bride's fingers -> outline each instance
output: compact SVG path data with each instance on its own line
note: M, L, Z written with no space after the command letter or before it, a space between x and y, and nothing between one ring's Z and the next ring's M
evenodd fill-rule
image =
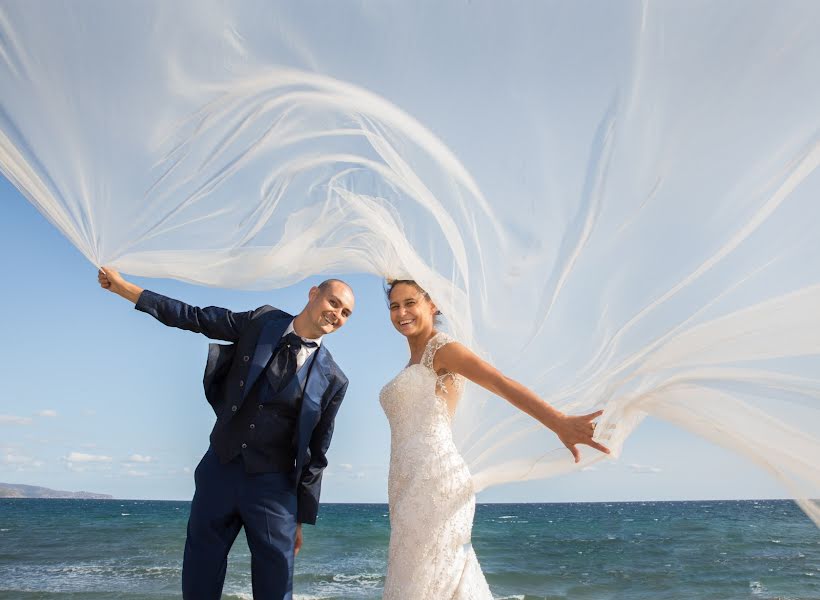
M588 441L583 443L589 446L606 454L610 454L610 450L605 446L593 440Z
M604 411L602 409L582 416L581 418L590 421L602 415Z
M577 448L575 444L565 444L566 448L571 452L574 458L574 462L577 463L580 461L581 457L579 449Z

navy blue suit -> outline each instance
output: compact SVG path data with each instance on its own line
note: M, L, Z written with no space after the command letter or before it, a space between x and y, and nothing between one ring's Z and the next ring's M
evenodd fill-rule
M267 305L244 313L216 307L200 308L145 290L135 306L165 324L233 343L210 345L203 383L206 397L218 418L211 433L211 446L195 471L196 491L191 508L183 569L183 596L191 600L219 599L224 581L227 555L238 532L244 525L251 553L254 598L291 599L294 536L297 523L315 523L318 510L322 473L327 464L326 455L331 440L335 417L349 384L323 343L281 390L274 393L265 371L279 341L294 316ZM295 413L282 409L288 406L299 407Z

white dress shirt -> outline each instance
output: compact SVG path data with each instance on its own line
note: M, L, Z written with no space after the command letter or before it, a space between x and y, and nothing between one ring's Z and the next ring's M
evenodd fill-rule
M312 342L318 345L315 347L302 346L299 350L296 356L297 364L297 371L302 367L310 355L315 351L316 351L321 344L323 335L318 338L312 339L302 337L301 339L306 342ZM295 333L294 326L293 327L293 320L288 326L282 335L283 337L292 332Z

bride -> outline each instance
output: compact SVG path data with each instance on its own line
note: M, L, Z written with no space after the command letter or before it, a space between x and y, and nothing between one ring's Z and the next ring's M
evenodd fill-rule
M576 444L585 444L608 454L608 449L592 439L595 427L594 420L602 411L580 416L564 415L524 386L508 378L465 347L435 328L438 311L428 294L413 280L393 280L388 291L390 318L395 328L406 337L410 351L410 363L380 392L380 401L391 427L391 450L388 491L391 532L384 600L491 600L492 596L470 543L475 501L471 476L453 441L450 423L466 378L508 401L552 430L579 462L581 454Z

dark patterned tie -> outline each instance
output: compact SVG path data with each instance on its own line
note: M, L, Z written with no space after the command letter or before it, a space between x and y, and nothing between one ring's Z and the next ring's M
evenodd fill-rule
M304 340L293 332L291 332L281 338L273 355L269 367L266 372L268 379L275 394L285 387L295 375L297 370L297 354L302 347L317 347L318 344Z

